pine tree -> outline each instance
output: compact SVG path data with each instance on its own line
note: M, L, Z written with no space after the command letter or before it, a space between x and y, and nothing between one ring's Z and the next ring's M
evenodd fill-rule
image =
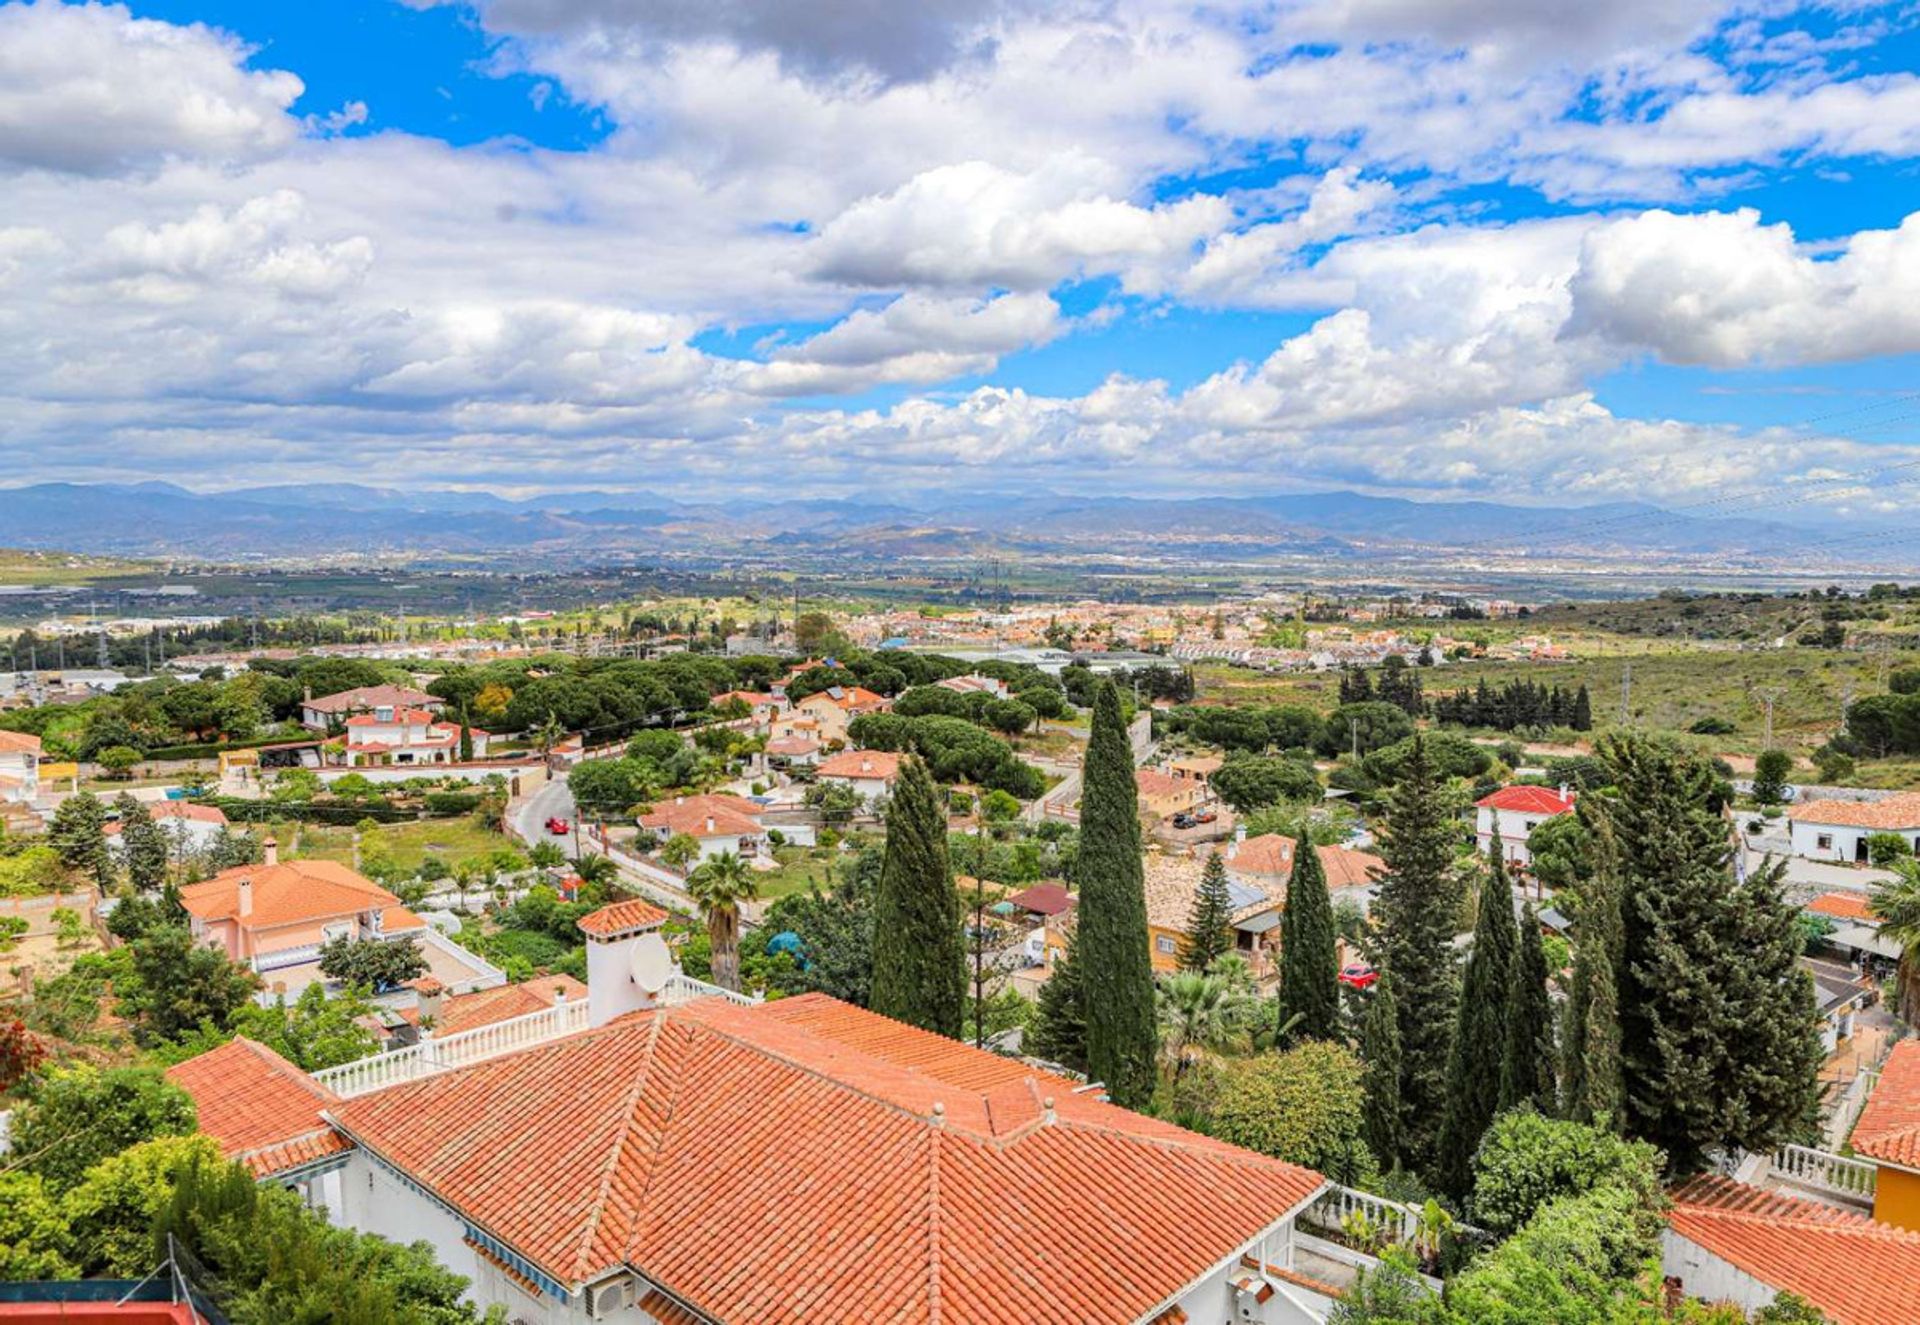
M135 891L144 892L160 888L165 883L169 852L166 834L155 822L146 807L129 793L122 793L114 803L119 816L121 847L129 880Z
M1543 1115L1555 1112L1557 1087L1551 1000L1547 990L1548 970L1539 924L1531 904L1525 907L1506 987L1506 1036L1501 1065L1498 1113L1529 1102Z
M1462 981L1456 1021L1448 1062L1446 1110L1443 1117L1435 1175L1439 1187L1457 1197L1464 1196L1472 1182L1472 1160L1482 1135L1498 1110L1507 1033L1507 988L1518 944L1511 887L1501 855L1502 842L1496 821L1487 855L1487 877L1482 884L1472 947Z
M1089 1073L1105 1085L1113 1103L1136 1108L1145 1105L1154 1086L1157 1037L1135 767L1117 693L1110 680L1101 682L1096 692L1084 765L1079 845L1074 869L1080 900L1076 908Z
M1402 1058L1399 1031L1399 1014L1391 972L1383 970L1369 995L1363 1018L1360 1043L1363 1062L1364 1120L1367 1142L1382 1168L1392 1169L1403 1160L1403 1107L1401 1094Z
M1813 1108L1821 1055L1811 979L1797 964L1802 945L1795 912L1782 898L1783 863L1736 878L1727 824L1717 812L1717 778L1706 760L1667 742L1634 736L1610 740L1604 748L1619 792L1608 808L1617 845L1623 926L1619 1022L1627 1133L1664 1148L1675 1173L1695 1172L1711 1149L1768 1152L1792 1135Z
M958 1039L966 1004L966 972L961 907L949 867L945 818L935 784L923 761L912 756L903 761L888 806L886 839L875 903L872 1011Z
M1402 1156L1408 1166L1424 1174L1431 1169L1446 1098L1446 1073L1459 993L1459 975L1452 943L1462 884L1452 859L1458 826L1446 794L1426 756L1424 739L1416 734L1399 782L1391 790L1380 838L1380 853L1385 862L1374 910L1380 927L1379 950L1395 978L1401 1064Z
M1189 912L1186 934L1182 941L1178 958L1180 967L1187 971L1204 972L1233 948L1231 924L1233 909L1223 857L1215 852L1207 861Z
M67 868L87 874L104 891L111 886L113 873L111 859L104 837L106 809L92 793L81 792L62 801L56 810L49 829L50 842Z
M1338 1036L1340 1023L1337 938L1323 863L1314 844L1303 834L1295 849L1282 920L1281 981L1278 997L1278 1026L1285 1027L1298 1016L1289 1038L1331 1040Z
M1086 1032L1076 930L1069 934L1065 953L1056 960L1050 976L1041 986L1031 1027L1022 1043L1032 1055L1082 1073L1087 1071Z

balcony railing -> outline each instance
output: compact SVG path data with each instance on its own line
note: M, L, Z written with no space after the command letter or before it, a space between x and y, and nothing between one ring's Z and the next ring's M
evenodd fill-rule
M677 1006L703 997L716 996L741 1005L752 1005L760 1003L762 999L723 988L713 984L680 974L670 977L662 991L659 1001L665 1006Z
M1788 1144L1779 1148L1771 1159L1771 1173L1780 1180L1870 1205L1874 1199L1878 1167L1872 1163L1802 1146Z
M574 1000L530 1014L442 1037L424 1031L420 1043L312 1073L314 1079L344 1098L364 1094L525 1048L555 1037L587 1029L589 1012L586 1000Z

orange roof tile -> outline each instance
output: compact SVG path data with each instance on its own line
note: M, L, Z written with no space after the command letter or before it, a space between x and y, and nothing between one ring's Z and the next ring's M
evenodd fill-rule
M656 804L654 810L638 819L642 827L702 838L713 836L753 836L763 831L757 817L765 808L745 798L727 795L695 795Z
M0 730L0 753L21 753L39 755L42 751L42 742L40 737L31 734L7 730Z
M819 763L816 768L816 777L837 777L861 780L880 779L891 780L897 776L902 758L900 754L880 751L856 750L839 753Z
M640 899L629 899L609 904L580 918L578 925L583 932L592 937L609 939L659 926L667 919L667 913L659 907Z
M435 1021L434 1033L440 1037L547 1010L554 1006L556 992L564 993L567 1002L585 1001L588 995L587 985L570 975L556 974L446 998ZM418 1022L418 1007L401 1012L407 1020Z
M1251 875L1291 876L1295 839L1278 834L1263 834L1248 838L1229 850L1227 865L1230 872ZM1322 846L1317 849L1330 889L1364 886L1372 882L1372 870L1384 870L1385 862L1378 856L1342 846Z
M1828 892L1817 896L1807 903L1804 909L1825 916L1878 923L1878 918L1874 916L1864 895L1844 892Z
M1868 1157L1909 1168L1920 1169L1920 1039L1897 1042L1888 1057L1855 1126L1851 1140L1855 1151Z
M1557 789L1533 785L1517 784L1502 788L1476 802L1477 806L1503 812L1555 816L1571 811L1577 799L1577 793L1570 792L1563 797Z
M1777 1290L1793 1292L1821 1310L1836 1325L1879 1325L1920 1319L1920 1234L1820 1203L1784 1196L1713 1175L1702 1175L1675 1190L1669 1222L1674 1232Z
M386 684L353 689L303 701L303 707L325 713L386 706L417 706L445 703L439 697L408 687Z
M1790 808L1788 819L1793 822L1887 830L1920 828L1920 792L1907 792L1872 801L1832 800L1816 800Z
M683 1308L656 1289L647 1293L638 1304L641 1309L661 1325L707 1325L702 1317Z
M370 712L346 719L345 725L349 727L404 724L433 726L442 725L438 715L426 710L414 708L398 708L387 718L381 718Z
M1157 770L1141 768L1135 772L1136 786L1141 794L1149 796L1162 796L1180 793L1191 793L1197 789L1196 784L1189 780L1178 779Z
M217 1141L228 1158L245 1161L258 1177L286 1171L351 1147L320 1118L320 1111L338 1098L266 1045L241 1037L167 1069L166 1076L195 1099L201 1131Z
M153 803L147 807L150 818L157 823L164 823L170 820L181 820L223 825L229 822L226 816L218 807L190 802L169 800ZM116 835L122 831L123 826L121 820L114 820L104 825L104 832L108 835Z
M354 914L370 908L393 908L396 917L406 914L393 894L344 865L324 860L295 860L272 865L238 866L181 889L181 902L192 915L204 920L237 920L239 884L244 880L252 883L253 910L244 923L245 928L267 928Z
M626 1263L704 1317L775 1324L825 1319L1023 1325L1033 1321L1136 1319L1156 1310L1324 1189L1320 1175L1101 1102L1031 1068L812 994L751 1007L706 998L346 1101L331 1111L340 1129L564 1284L584 1283Z

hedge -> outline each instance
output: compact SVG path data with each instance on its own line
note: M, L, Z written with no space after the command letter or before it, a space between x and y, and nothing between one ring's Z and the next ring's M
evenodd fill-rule
M214 758L226 752L254 749L297 742L300 738L282 735L240 741L196 743L157 747L143 753L143 760L198 759Z
M381 823L409 822L422 817L416 810L346 801L336 802L279 802L211 796L200 801L220 809L230 821L237 823L269 822L281 819L327 824L352 824L368 819Z

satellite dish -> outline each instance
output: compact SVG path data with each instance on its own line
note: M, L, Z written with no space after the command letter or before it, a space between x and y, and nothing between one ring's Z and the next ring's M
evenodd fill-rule
M662 990L674 971L671 955L661 935L655 931L639 935L634 944L629 963L630 973L635 984L647 994L656 994Z

